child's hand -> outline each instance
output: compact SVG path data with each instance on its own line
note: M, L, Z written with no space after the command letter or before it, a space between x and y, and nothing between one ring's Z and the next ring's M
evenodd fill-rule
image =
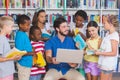
M88 41L86 41L87 46L89 49L90 50L94 50L94 47L93 49Z
M84 34L81 32L76 33L82 35Z
M17 55L11 58L9 59L14 60L20 60L22 56L23 55Z
M51 34L51 30L47 30L48 33Z
M33 57L36 58L37 58L37 54L33 54Z
M102 53L99 51L95 51L96 56L97 55L100 55Z
M41 67L40 64L36 64L33 66L40 67Z
M77 43L75 44L78 49L79 49L80 43L79 42L75 42Z

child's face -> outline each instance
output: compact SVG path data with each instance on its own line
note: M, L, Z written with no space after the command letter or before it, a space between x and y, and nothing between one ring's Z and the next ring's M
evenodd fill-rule
M105 30L109 30L110 25L106 20L104 23L103 21L104 28Z
M31 24L30 20L25 20L25 23L24 24L20 24L20 29L25 32L28 32L30 28L30 24Z
M39 22L43 24L45 23L46 19L46 13L44 12L40 12L38 16L38 22Z
M109 22L108 24L108 18L109 17L103 16L103 22L104 28L105 30L109 30L110 26L111 26Z
M84 22L84 18L80 16L76 16L75 20L76 24L76 27L83 27Z
M98 28L94 27L90 26L92 27L88 27L88 32L90 36L90 37L95 38L98 34Z
M38 29L37 28L34 32L33 38L35 41L39 41L41 38L41 31Z
M107 16L103 16L103 22L104 28L105 30L109 30L110 24L109 22L108 24L108 17Z
M10 21L10 23L11 24L7 25L4 26L6 31L6 34L10 35L12 32L14 26L14 22Z

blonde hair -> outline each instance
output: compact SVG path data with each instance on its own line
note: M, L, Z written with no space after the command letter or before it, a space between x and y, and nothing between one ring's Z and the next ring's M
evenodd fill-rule
M6 25L10 25L12 21L13 22L14 22L13 18L9 16L4 16L0 17L0 29L3 29L3 26Z
M107 17L108 24L109 23L110 23L115 27L119 27L119 23L118 18L116 15L111 15Z

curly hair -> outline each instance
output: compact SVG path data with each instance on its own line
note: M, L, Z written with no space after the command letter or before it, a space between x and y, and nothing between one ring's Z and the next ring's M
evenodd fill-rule
M87 13L83 10L79 10L75 13L75 17L80 16L85 20L87 20Z

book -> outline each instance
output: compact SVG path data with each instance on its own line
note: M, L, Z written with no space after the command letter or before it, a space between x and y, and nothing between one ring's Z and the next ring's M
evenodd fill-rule
M37 52L35 57L34 55L33 58L33 65L37 65L38 67L42 67L46 66L46 62L43 56L43 53L41 52Z
M87 55L90 55L94 54L95 51L93 50L88 50L86 51Z
M91 55L95 54L95 50L86 50L87 55ZM104 52L105 50L101 48L96 51Z
M9 51L6 56L7 58L11 58L17 55L21 55L21 56L27 53L25 52L27 51L21 51L14 47L14 48Z
M86 43L83 39L80 34L78 34L74 37L74 41L79 43L80 45L79 44L79 49L82 50L86 47Z
M15 0L10 0L10 8L15 8Z

